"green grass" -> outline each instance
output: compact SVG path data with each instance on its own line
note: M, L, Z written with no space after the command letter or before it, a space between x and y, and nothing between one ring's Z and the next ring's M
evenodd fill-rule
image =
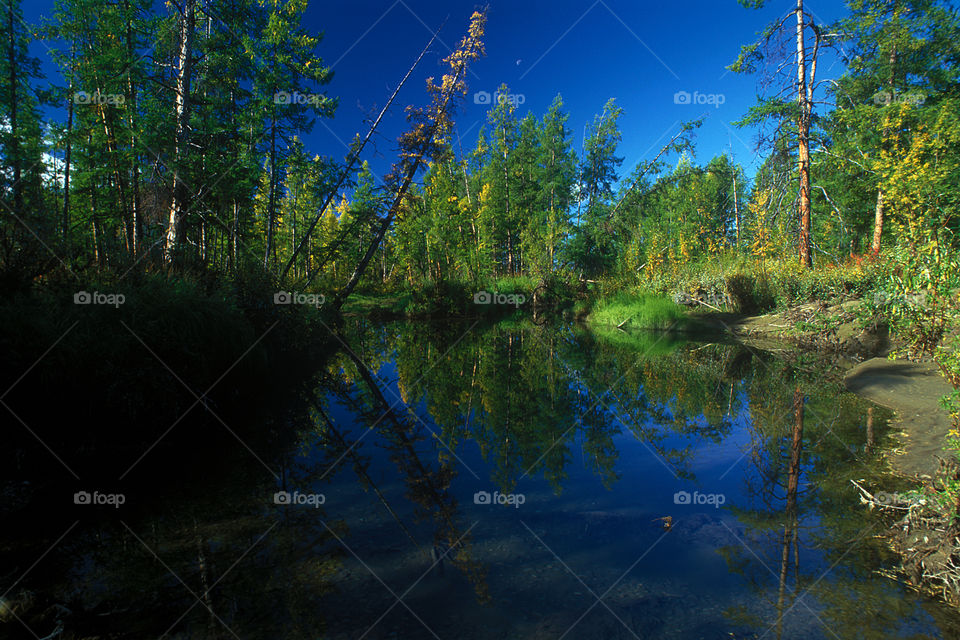
M685 330L691 328L691 322L681 307L668 298L653 295L620 293L609 299L599 301L587 318L588 322L595 325L628 329L671 330Z
M669 266L652 275L646 275L639 285L643 291L669 296L681 292L688 293L701 292L721 299L727 296L732 303L723 310L754 314L783 309L809 301L818 300L837 302L847 299L867 296L876 288L877 270L870 265L853 263L835 264L819 264L812 270L802 269L794 258L772 259L762 263L748 256L733 253L708 257L686 264ZM608 285L602 293L608 296L615 287Z

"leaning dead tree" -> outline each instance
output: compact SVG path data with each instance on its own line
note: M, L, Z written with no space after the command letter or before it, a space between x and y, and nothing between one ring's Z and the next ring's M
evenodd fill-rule
M660 162L661 156L668 152L679 153L693 151L692 132L703 124L704 117L695 120L681 123L681 128L660 150L656 156L651 161L638 164L632 181L611 210L607 215L608 220L613 219L622 204L649 173L659 171L664 166Z
M435 84L433 78L427 79L427 89L432 99L430 105L424 108L408 107L408 120L412 127L399 138L400 158L386 179L387 184L393 185L392 201L373 238L344 288L336 294L332 306L339 310L345 300L357 285L395 218L414 178L426 158L434 158L442 153L444 143L453 125L452 117L458 102L468 93L465 77L469 65L484 54L483 36L486 18L485 11L472 14L468 32L459 45L443 62L449 66L449 72L444 75L440 84Z
M340 174L337 181L329 190L327 195L297 246L281 272L280 277L281 282L285 279L296 260L298 255L303 252L308 245L312 234L327 208L337 194L350 174L354 165L359 158L361 153L373 135L398 94L431 46L439 34L439 29L432 37L403 77L362 140L355 141L351 148L346 160L346 164ZM309 277L312 281L313 274Z

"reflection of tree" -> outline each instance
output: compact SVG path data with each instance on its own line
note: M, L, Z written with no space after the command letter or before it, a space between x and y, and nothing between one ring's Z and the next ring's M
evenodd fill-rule
M741 397L733 392L738 383L730 377L730 367L742 350L715 344L697 354L664 339L637 344L599 339L587 331L541 326L526 324L502 324L462 336L462 327L406 326L393 345L402 398L413 411L422 406L441 432L442 439L452 450L463 440L474 440L494 469L493 480L504 491L511 491L520 477L541 473L559 493L578 442L587 463L608 487L618 479L614 471L618 455L613 439L624 426L647 443L681 475L697 440L718 441L730 428L730 415L741 410ZM666 446L667 439L680 434L688 441L682 447ZM450 457L446 447L437 450L441 461ZM382 352L369 357L383 360Z
M769 605L771 630L787 637L791 613L818 626L807 605L841 637L885 637L898 631L900 621L915 615L914 605L891 583L876 579L872 572L884 563L870 537L861 511L852 509L848 477L876 476L879 467L873 449L884 437L884 412L867 412L866 403L790 363L735 345L699 345L657 344L654 336L623 334L610 338L576 329L503 324L461 336L464 327L437 329L426 324L404 331L397 337L369 341L390 353L369 354L376 361L395 360L398 382L408 409L437 425L441 440L454 449L462 441L474 440L493 469L492 478L506 492L525 474L542 474L559 491L578 443L587 462L606 483L616 482L617 449L613 438L625 429L650 446L682 477L698 443L722 441L735 422L746 421L752 445L743 465L748 502L729 508L745 527L748 550L738 543L720 550L730 566ZM730 611L730 617L762 630L764 623L757 611ZM435 447L441 465L450 460L446 448ZM864 614L872 617L871 631L861 629ZM801 563L800 548L810 549Z
M46 605L37 611L42 619L29 622L41 638L50 633L50 615L63 616L64 632L56 638L157 638L169 630L166 637L216 638L251 637L315 638L324 631L326 612L316 606L334 587L334 579L341 566L342 553L323 531L303 535L320 511L272 506L275 480L260 467L246 448L225 446L214 455L200 453L189 459L182 450L152 477L153 488L129 490L126 505L114 513L91 510L83 512L83 519L56 546L51 538L28 557L45 559L21 584L47 601L56 603L56 613ZM262 413L251 418L271 439L246 439L252 450L276 469L276 460L296 445L290 425L298 426L299 403L291 402L291 394L270 407L262 407L263 414L273 412L274 420L264 423ZM0 628L0 637L6 638L11 630L8 624ZM179 428L198 430L196 421ZM21 627L25 638L38 638Z
M272 482L207 483L203 497L192 496L185 503L181 496L153 509L166 515L144 517L128 523L124 521L104 522L86 533L78 529L53 552L69 554L77 562L59 581L46 584L46 592L67 607L65 638L156 638L162 635L198 638L264 637L315 638L325 627L324 613L315 606L334 586L333 578L340 569L341 552L326 550L331 546L328 534L305 535L298 517L277 523L274 512L265 512L263 507L273 492Z
M407 487L407 496L418 508L417 517L432 519L436 525L433 542L434 558L438 562L444 556L469 579L481 603L489 600L484 567L472 558L470 534L457 524L457 502L449 492L449 486L457 471L448 461L441 461L436 469L424 463L415 446L426 438L417 422L408 415L401 415L388 403L372 373L345 342L344 352L358 381L362 383L359 393L358 386L328 381L324 388L353 409L363 423L376 430L391 453L391 460L396 464ZM374 488L380 500L409 536L413 538L399 517L365 473L361 473L361 480ZM349 445L319 406L319 414L324 420L324 426L350 452L357 447ZM354 457L355 469L363 469L361 464Z
M847 488L849 477L877 476L879 467L876 457L867 457L877 429L872 411L869 431L862 428L866 402L841 392L830 383L802 381L803 375L775 361L767 361L749 389L752 439L746 485L753 508L734 505L729 508L746 528L745 545L738 543L720 549L730 571L740 576L774 611L774 620L766 623L778 637L794 637L786 628L789 614L808 621L813 634L821 622L828 628L819 630L826 637L888 638L900 635L902 621L915 615L914 604L904 598L897 585L877 579L874 570L882 564L882 549L871 539L871 523L860 509L853 509L856 499ZM764 624L755 611L739 609L727 612L731 620L761 628ZM800 561L799 547L812 548L805 562ZM811 398L804 398L804 387L816 390Z
M798 386L794 393L793 405L794 409L794 420L791 435L790 458L787 481L786 505L784 515L785 522L781 547L781 556L778 587L777 612L777 639L782 637L786 590L791 551L793 552L795 581L799 584L799 564L797 499L799 484L804 418L804 394Z

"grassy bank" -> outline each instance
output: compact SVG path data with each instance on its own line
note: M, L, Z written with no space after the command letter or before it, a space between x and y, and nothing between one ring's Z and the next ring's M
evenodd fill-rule
M442 317L446 316L469 317L504 317L516 313L558 313L573 309L578 296L575 285L560 278L539 278L531 276L515 276L482 280L477 282L445 281L427 281L399 290L386 290L366 289L351 295L342 308L343 314L358 314L382 317Z
M623 292L615 295L610 298L597 301L587 317L588 323L609 328L682 331L695 328L696 324L684 311L682 307L667 298L653 294L631 294Z

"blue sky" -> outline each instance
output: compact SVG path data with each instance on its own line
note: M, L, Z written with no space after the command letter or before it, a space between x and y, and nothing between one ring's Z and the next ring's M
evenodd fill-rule
M491 0L485 40L487 56L475 64L468 79L470 93L455 121L465 150L473 146L490 105L476 103L476 92L492 93L505 81L519 103L518 113L543 114L557 93L563 97L576 150L580 150L584 127L612 96L624 110L620 122L623 138L618 154L624 158L623 175L642 159L651 159L678 129L680 121L708 115L696 138L698 163L726 151L751 172L760 164L754 149L755 132L731 126L755 101L759 78L728 73L724 68L736 59L741 45L751 42L765 25L792 9L793 0L770 0L763 10L745 10L734 0L675 0L664 2L629 0ZM313 0L303 20L307 30L325 33L318 52L336 73L326 92L341 99L335 118L319 122L304 140L310 152L342 159L346 143L376 115L436 27L447 21L440 38L402 92L380 129L375 148L368 147L364 155L378 174L386 173L395 157L395 140L404 127L403 105L425 103L424 78L443 73L439 62L461 38L477 2L461 0ZM831 22L846 13L842 0L807 0L807 8L822 22ZM50 12L51 0L32 0L24 3L25 19L34 22ZM822 60L818 78L837 77L843 70L831 55ZM713 104L676 104L677 91ZM49 59L43 46L35 43L33 53L46 63Z

